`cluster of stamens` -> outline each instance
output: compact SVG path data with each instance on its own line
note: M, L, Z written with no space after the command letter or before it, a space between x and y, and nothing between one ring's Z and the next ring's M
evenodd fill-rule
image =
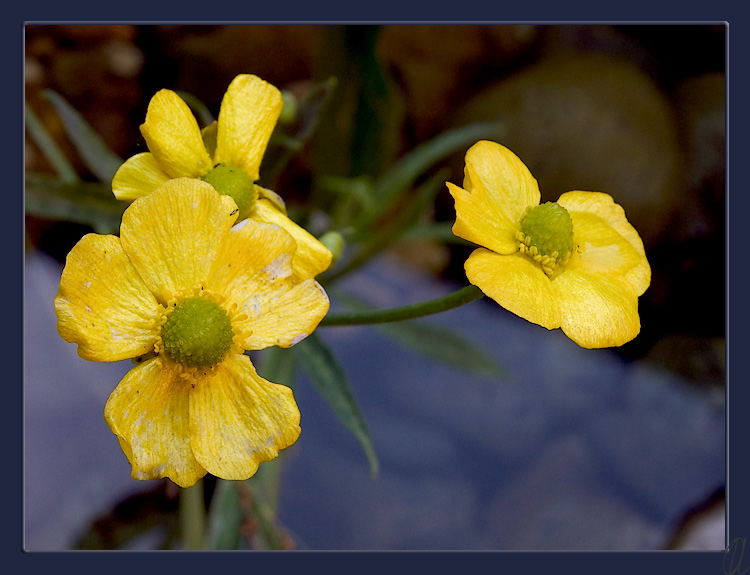
M527 209L520 221L520 229L514 234L519 243L519 252L528 254L535 262L539 263L545 274L552 276L557 267L567 264L575 248L573 240L573 225L571 217L565 208L554 202L547 202L537 206L532 206Z
M158 333L154 346L154 353L162 366L167 360L183 379L192 380L198 375L212 375L217 367L229 354L242 354L244 350L241 344L250 336L252 332L238 331L238 326L247 319L247 315L241 312L236 302L229 304L222 295L205 289L202 283L190 290L180 290L168 297L166 305L161 305L159 317L156 328Z

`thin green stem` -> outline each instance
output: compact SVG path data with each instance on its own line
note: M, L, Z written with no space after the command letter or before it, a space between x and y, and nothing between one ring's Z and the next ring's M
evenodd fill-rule
M206 520L206 514L204 498L203 480L201 479L196 484L191 487L181 489L180 496L180 519L183 536L183 542L186 549L191 550L200 550L204 548L204 539Z
M379 310L358 310L347 312L331 313L324 317L320 324L322 326L359 325L364 324L384 323L408 320L438 313L452 309L479 299L483 294L479 288L473 285L469 285L445 296L423 302L398 307Z

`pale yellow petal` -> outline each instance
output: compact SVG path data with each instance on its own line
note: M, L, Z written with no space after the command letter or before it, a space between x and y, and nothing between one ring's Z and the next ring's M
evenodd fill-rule
M178 375L177 371L161 367L159 359L151 359L136 367L127 374L110 396L105 407L105 420L118 439L132 466L132 478L143 480L167 477L182 487L190 487L207 472L195 459L190 443L189 417L190 383Z
M243 480L253 476L260 463L277 457L279 451L293 444L300 435L300 414L293 396L292 390L287 387L269 382L258 376L249 358L243 355L232 355L222 362L213 376L198 379L190 397L190 422L191 444L196 458L212 475L229 480Z
M116 199L130 201L152 192L171 177L164 171L151 153L147 152L134 155L121 165L115 174L112 181L112 190Z
M201 132L194 115L186 103L174 91L162 89L153 96L149 104L145 122L140 128L150 151L162 169L172 177L189 177L200 178L213 167L210 157L203 143Z
M253 217L264 222L280 226L293 237L297 245L292 264L295 277L301 280L312 278L323 272L330 266L332 259L332 253L316 238L306 230L290 219L276 207L269 199L257 199L254 208ZM264 188L260 188L264 192L268 192Z
M597 274L585 269L568 269L557 277L553 283L558 294L562 313L562 329L568 337L584 348L597 348L619 346L633 339L640 332L640 324L637 295L629 283L618 277Z
M148 287L163 304L180 289L192 289L207 279L214 260L222 248L222 244L236 218L236 203L228 196L219 194L207 183L192 178L180 178L170 180L154 192L134 201L123 214L121 226L121 241L125 251Z
M537 182L523 163L513 152L501 145L490 141L479 141L466 152L465 162L464 193L456 186L449 185L449 189L456 200L457 219L453 229L456 235L500 253L512 253L517 245L515 234L527 207L539 205L540 193Z
M260 165L268 143L283 106L281 94L277 88L253 75L242 74L235 77L228 88L222 101L218 122L217 145L215 155L216 162L224 165L241 168L254 180L258 179Z
M86 234L69 252L62 274L58 292L54 302L58 320L58 331L66 341L78 344L78 354L85 359L97 361L115 361L140 356L153 349L157 333L158 303L139 276L123 250L119 238L109 235Z
M470 255L465 264L466 273L470 282L480 288L483 293L494 300L507 310L531 322L549 329L560 328L562 320L556 290L539 265L523 254L501 255L479 248Z
M292 268L291 264L296 246L293 238L279 226L258 221L251 217L238 223L230 229L224 240L223 249L216 253L208 279L210 289L223 294L244 309L249 309L255 306L255 302L265 297L276 297L288 289L292 279Z
M278 296L261 288L251 301L253 305L242 308L249 318L240 324L244 330L251 332L242 344L244 349L251 350L263 349L270 346L289 347L302 340L313 332L328 311L330 303L325 290L313 279L308 279L293 286L287 291Z
M574 191L562 194L557 202L571 212L584 212L597 215L616 231L632 248L638 254L638 261L627 270L625 274L627 279L633 286L638 296L643 294L650 284L651 276L651 269L647 260L643 243L638 233L632 225L628 222L623 208L614 202L613 198L607 194L596 192Z
M572 268L584 268L594 273L619 276L627 280L628 273L634 268L640 266L644 259L623 236L601 218L593 213L569 211L573 222L575 251L567 267Z

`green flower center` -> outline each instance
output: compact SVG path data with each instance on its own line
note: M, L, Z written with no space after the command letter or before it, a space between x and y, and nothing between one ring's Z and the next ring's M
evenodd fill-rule
M165 352L172 360L185 366L206 368L215 366L226 356L232 346L234 334L229 316L226 311L213 301L199 297L193 297L180 302L169 314L161 330L161 335Z
M247 173L240 169L219 164L201 178L210 184L220 193L232 197L236 203L239 209L238 222L248 217L253 204L257 197L257 193L252 179Z
M520 222L520 231L515 235L519 241L520 251L526 253L541 265L546 274L551 275L557 265L564 265L568 261L574 250L572 218L566 209L555 202L547 202L540 205L528 208Z

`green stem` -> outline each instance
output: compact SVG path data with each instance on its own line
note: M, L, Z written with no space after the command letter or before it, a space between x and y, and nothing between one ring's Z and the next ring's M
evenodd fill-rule
M334 326L382 323L407 320L425 316L449 310L471 302L480 298L484 295L479 288L473 285L469 285L457 291L442 297L414 304L381 310L361 310L328 314L321 322L320 326Z
M191 487L181 489L180 496L180 518L183 537L183 542L186 549L191 550L200 550L204 548L205 518L206 513L204 499L203 479Z

